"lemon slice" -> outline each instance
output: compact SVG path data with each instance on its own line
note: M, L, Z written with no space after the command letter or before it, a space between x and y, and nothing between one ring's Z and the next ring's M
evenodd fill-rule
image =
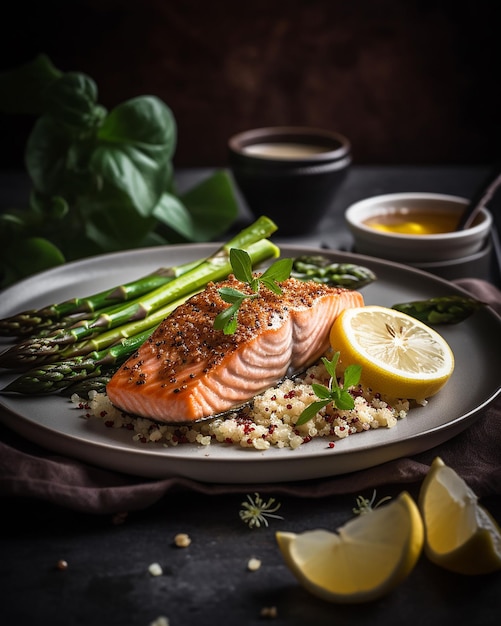
M331 329L330 342L333 349L340 352L340 367L344 368L351 364L362 365L361 384L386 396L422 401L434 395L442 388L452 375L454 367L454 357L451 349L443 337L437 332L417 319L396 310L379 306L366 306L346 309L338 316Z
M388 504L383 505L353 519L338 529L336 533L320 529L308 531L298 534L280 531L276 533L278 545L286 564L302 585L313 594L328 601L340 603L359 603L373 600L386 594L407 577L415 565L421 553L424 537L423 523L417 505L405 490Z
M501 569L501 530L496 522L485 509L478 504L476 495L458 474L438 457L434 461L421 487L419 498L419 504L424 522L426 538L425 543L425 553L432 562L449 570L463 574L485 574Z

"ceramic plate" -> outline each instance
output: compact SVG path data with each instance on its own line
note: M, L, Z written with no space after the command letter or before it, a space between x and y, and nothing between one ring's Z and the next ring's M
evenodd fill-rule
M500 337L501 319L488 306L458 325L439 328L441 333L449 343L455 355L456 368L447 386L424 407L415 408L393 428L374 430L352 435L329 448L326 440L315 440L296 449L270 449L264 452L212 443L209 447L186 444L171 448L155 444L135 443L129 431L106 428L101 421L82 419L82 412L61 396L0 396L0 419L9 427L29 440L51 450L107 469L153 478L181 476L207 482L257 483L282 482L338 475L374 466L393 459L418 453L442 443L472 425L484 409L499 393L500 352L493 349L493 338ZM145 249L100 256L61 266L25 280L4 291L0 298L0 318L21 311L97 292L151 272L161 266L175 265L208 255L216 245L194 244ZM299 246L281 246L283 256L320 253L328 255L334 261L352 262L370 267L377 274L377 281L361 289L366 303L390 306L396 303L455 293L466 294L451 283L416 269L355 254L334 252ZM13 376L2 374L0 378L1 389ZM2 349L10 345L4 340Z

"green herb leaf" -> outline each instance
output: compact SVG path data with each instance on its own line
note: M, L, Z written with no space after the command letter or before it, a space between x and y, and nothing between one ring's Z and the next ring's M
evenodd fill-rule
M339 392L335 394L333 401L336 407L341 410L352 410L354 407L354 399L348 391L343 390L339 390Z
M47 56L41 54L32 62L0 74L0 112L16 114L28 114L37 116L27 143L25 154L26 169L33 185L22 229L0 230L0 245L21 243L26 237L45 239L58 249L67 261L117 250L172 243L213 241L231 226L238 214L238 204L232 180L227 172L219 171L179 196L175 193L172 161L177 143L177 129L174 117L168 106L155 96L139 96L120 104L108 112L98 101L98 89L92 78L78 72L64 73L54 67ZM39 205L50 206L57 197L69 210L57 220L33 219ZM9 272L0 273L0 289L25 276L13 265ZM54 266L58 256L46 255L45 259ZM40 269L34 264L31 274Z
M248 297L248 295L241 292L240 291L230 287L223 287L218 290L219 294L224 301L230 303L234 303L242 300Z
M343 377L344 381L344 388L347 389L354 386L358 385L361 375L362 369L363 368L359 365L354 364L349 366L345 369Z
M291 273L293 260L288 258L284 259L280 259L274 262L259 278L260 282L265 285L268 289L277 294L281 294L282 292L280 286L276 283L285 281L289 277Z
M249 254L244 250L232 248L230 251L230 261L235 277L240 281L252 285L254 282L252 271L252 263Z
M330 400L331 398L331 391L326 387L322 385L315 383L313 385L312 383L312 388L316 396L322 400Z
M296 425L300 425L304 424L314 417L322 408L326 406L330 403L330 399L325 401L320 402L314 402L303 410L296 423Z
M230 303L230 307L217 315L213 325L215 329L222 330L226 334L232 334L236 331L237 325L238 310L245 299L252 299L258 297L261 284L277 295L283 293L277 281L284 281L289 277L292 266L292 259L280 259L276 261L261 275L254 276L252 272L252 263L249 254L243 249L231 248L229 253L231 266L236 279L249 285L253 293L247 294L233 288L223 287L217 291L224 301Z
M237 314L241 304L242 299L239 299L229 307L225 309L220 313L216 317L213 325L216 330L223 330L224 334L232 334L235 332L237 325Z
M331 403L341 410L352 410L354 407L354 399L348 390L351 386L355 386L359 383L362 368L358 365L351 365L346 368L344 374L344 383L342 388L338 383L336 375L336 367L341 353L337 352L333 354L331 361L323 356L322 361L330 377L329 388L316 383L312 384L312 388L319 401L314 402L303 410L296 423L298 426L304 424L314 417L321 409Z
M340 353L336 351L330 361L326 358L322 356L322 361L328 373L333 380L333 382L337 387L336 372L337 364L339 359Z

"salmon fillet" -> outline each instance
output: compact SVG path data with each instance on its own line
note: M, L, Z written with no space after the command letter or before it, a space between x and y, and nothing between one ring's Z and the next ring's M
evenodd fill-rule
M128 413L171 423L191 422L228 411L249 402L254 396L275 385L286 376L302 371L319 359L329 347L329 333L334 320L344 308L363 306L363 298L358 292L290 278L280 283L283 292L280 296L263 287L258 298L244 300L238 312L238 325L235 334L227 335L213 328L215 316L229 305L222 300L218 292L221 287L232 287L246 293L252 293L248 285L230 276L226 281L210 283L204 291L191 297L162 322L140 349L123 364L108 383L107 394L114 405Z

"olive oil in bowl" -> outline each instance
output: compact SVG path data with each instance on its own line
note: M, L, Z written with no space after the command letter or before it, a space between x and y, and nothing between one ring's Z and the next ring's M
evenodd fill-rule
M426 235L453 232L456 228L458 223L458 215L437 211L424 212L420 213L404 211L373 216L363 222L365 225L377 230L385 232L413 235Z

